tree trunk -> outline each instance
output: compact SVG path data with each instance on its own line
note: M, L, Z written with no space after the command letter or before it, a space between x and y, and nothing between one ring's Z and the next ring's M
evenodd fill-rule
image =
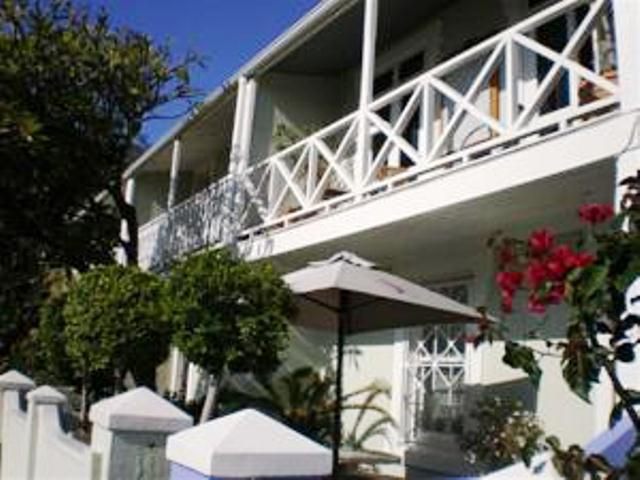
M80 415L81 423L83 427L89 423L88 415L88 389L87 385L88 381L86 376L82 379L81 392Z
M126 202L123 193L120 188L108 189L115 203L121 218L125 222L128 239L120 238L120 243L124 250L126 258L126 264L129 266L134 266L138 264L138 227L137 214L134 206Z
M213 415L217 413L218 407L218 402L220 390L223 384L224 374L216 376L210 376L208 388L199 423L206 423Z

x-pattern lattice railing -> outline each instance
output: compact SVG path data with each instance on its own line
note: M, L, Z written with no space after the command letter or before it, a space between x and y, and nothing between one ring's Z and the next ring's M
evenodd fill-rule
M602 25L610 21L611 0L565 0L479 44L375 100L365 112L355 112L248 170L241 181L246 193L246 205L241 223L246 227L264 228L292 218L304 218L324 207L359 198L392 179L450 168L466 162L480 151L489 154L491 150L513 144L527 136L544 134L552 126L566 127L572 120L583 121L613 107L617 101L618 86L600 61L602 46L615 40L603 38ZM539 32L553 22L562 22L567 35L559 45L549 45ZM359 128L367 128L367 151L363 154L356 148ZM357 161L363 162L364 168L357 168Z
M227 176L140 230L140 250L145 262L156 263L166 256L173 256L224 240L225 236L257 234L384 191L399 187L418 178L427 178L516 146L577 125L615 109L618 105L617 62L615 55L611 10L613 0L564 0L435 67L376 99L363 109L349 115L235 176Z

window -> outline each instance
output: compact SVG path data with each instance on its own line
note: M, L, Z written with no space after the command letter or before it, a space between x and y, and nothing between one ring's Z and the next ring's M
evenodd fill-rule
M466 353L466 325L428 325L414 330L410 334L406 373L405 406L405 441L412 443L419 443L426 440L429 433L458 434L463 430L463 402L466 367L465 357ZM460 302L469 303L469 290L466 283L458 283L435 289L441 293Z

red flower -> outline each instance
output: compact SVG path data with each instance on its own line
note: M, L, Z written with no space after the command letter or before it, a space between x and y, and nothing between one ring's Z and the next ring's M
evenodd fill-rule
M546 268L544 264L538 260L533 260L526 268L524 274L526 281L530 288L534 289L538 289L544 282L548 280L548 273Z
M579 215L582 221L589 224L594 225L606 222L608 220L614 216L614 210L612 206L607 204L586 204L579 208Z
M590 265L595 261L595 257L588 253L581 252L574 255L574 265L578 268L582 268L586 267Z
M551 304L560 304L564 300L566 292L565 283L556 283L552 288L548 295L547 301Z
M512 245L506 243L501 246L498 252L498 262L500 268L504 268L508 266L516 260L516 254Z
M528 303L528 309L531 313L538 314L544 314L546 311L546 306L544 302L534 293L529 296Z
M504 292L513 293L521 286L523 279L523 273L516 271L506 271L504 272L499 272L497 275L497 282L500 288Z
M513 311L513 294L508 292L502 291L501 296L501 308L504 313L512 313Z
M569 246L565 244L561 244L554 248L551 254L552 261L553 261L559 264L557 268L560 269L560 265L563 267L565 271L570 268L573 264L575 254Z
M541 229L533 232L530 236L528 242L531 253L534 256L540 256L546 254L550 250L553 245L554 239L553 234L549 230L545 229Z
M554 280L560 280L564 279L567 269L564 262L556 259L552 259L547 261L545 266L550 278Z

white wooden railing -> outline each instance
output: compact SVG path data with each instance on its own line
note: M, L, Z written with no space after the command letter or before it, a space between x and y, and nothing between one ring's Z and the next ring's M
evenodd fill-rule
M242 238L259 235L424 178L447 173L481 159L583 124L618 108L617 62L615 54L611 12L613 0L564 0L463 52L376 99L365 109L359 110L322 129L294 145L254 165L235 177L226 177L142 230L140 244L141 253L150 242L155 244L153 251L179 253L223 240L226 225ZM567 36L559 45L556 31L555 48L546 45L540 31L553 22L562 22ZM221 202L220 192L235 188L232 202ZM220 209L227 211L229 222L213 218L225 214ZM364 132L365 145L358 145L358 136Z
M244 212L243 225L250 227L249 232L257 232L312 215L316 212L378 193L382 187L398 185L420 176L461 166L495 151L513 147L525 138L553 133L612 110L617 105L618 87L616 83L615 60L604 66L602 59L613 46L609 0L566 0L537 14L466 51L373 101L363 114L359 110L249 169L243 181L249 203ZM540 27L559 20L566 23L567 36L559 50L550 48L537 38ZM367 128L369 144L366 153L360 155L357 149L357 135L360 128Z
M237 183L227 176L211 185L143 226L139 233L139 264L146 268L153 266L160 269L168 262L175 258L222 242L226 231L231 232L234 224L232 207Z

